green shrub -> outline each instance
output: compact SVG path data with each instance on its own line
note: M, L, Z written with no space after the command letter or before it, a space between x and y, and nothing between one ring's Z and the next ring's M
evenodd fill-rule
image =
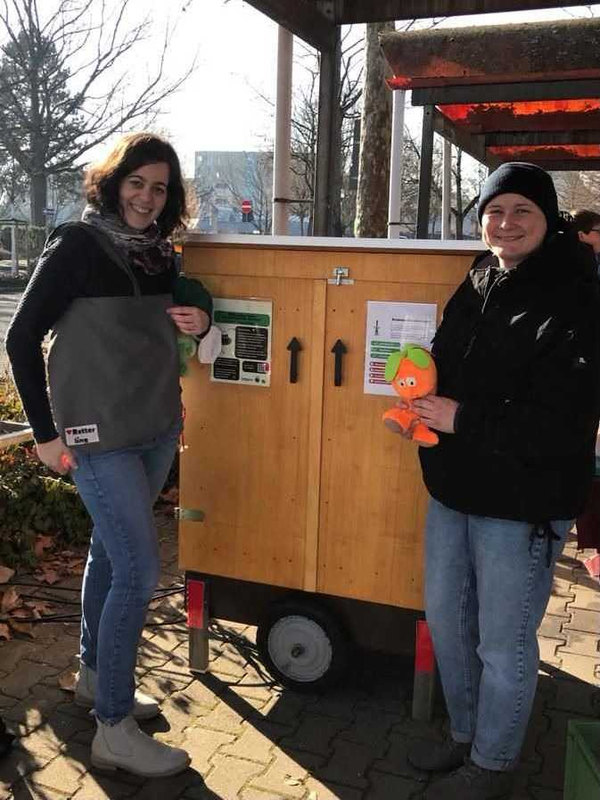
M18 394L11 379L6 375L0 376L0 420L21 422L26 420L25 414Z
M0 450L0 563L10 566L31 565L35 562L34 546L37 534L54 535L59 548L86 543L90 536L91 522L71 480L53 474L39 462L32 444L27 443ZM8 378L0 381L0 419L21 421L25 418L18 396Z

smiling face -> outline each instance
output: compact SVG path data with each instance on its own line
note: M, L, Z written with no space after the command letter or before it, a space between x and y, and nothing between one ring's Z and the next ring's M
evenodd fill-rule
M505 193L494 197L485 207L482 218L482 238L486 245L497 256L501 266L506 269L514 268L541 245L547 232L547 222L544 213L534 202L519 194L513 193Z
M169 179L169 164L161 163L148 164L138 168L123 179L119 188L119 210L123 219L128 226L137 230L145 230L159 217L166 204Z
M394 378L392 384L399 397L406 401L410 401L434 392L436 387L436 370L432 359L429 359L430 363L425 369L417 366L410 358L406 357L401 360Z

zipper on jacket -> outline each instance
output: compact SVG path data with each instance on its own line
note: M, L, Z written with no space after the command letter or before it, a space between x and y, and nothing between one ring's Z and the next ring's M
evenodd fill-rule
M509 275L507 271L501 271L495 278L491 285L484 295L484 300L480 312L480 320L483 316L487 305L494 290L501 281L508 278ZM463 355L463 358L467 358L472 350L477 334L479 322L475 327L468 344Z
M505 279L507 279L509 275L508 271L501 271L496 277L484 296L484 301L480 313L482 317L484 313L486 308L486 307L493 292L496 287L499 283Z

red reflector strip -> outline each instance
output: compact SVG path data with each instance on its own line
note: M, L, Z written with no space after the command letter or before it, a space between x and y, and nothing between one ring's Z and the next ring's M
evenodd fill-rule
M418 620L416 624L416 639L415 670L418 672L433 672L435 661L433 645L427 622L423 620Z
M188 580L187 585L187 615L188 627L202 630L205 626L204 613L205 585L203 581L197 580Z

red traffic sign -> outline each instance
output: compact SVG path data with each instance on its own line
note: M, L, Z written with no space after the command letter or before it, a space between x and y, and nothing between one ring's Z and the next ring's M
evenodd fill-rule
M243 200L241 205L241 209L242 213L247 214L251 212L252 208L252 204L250 200Z

